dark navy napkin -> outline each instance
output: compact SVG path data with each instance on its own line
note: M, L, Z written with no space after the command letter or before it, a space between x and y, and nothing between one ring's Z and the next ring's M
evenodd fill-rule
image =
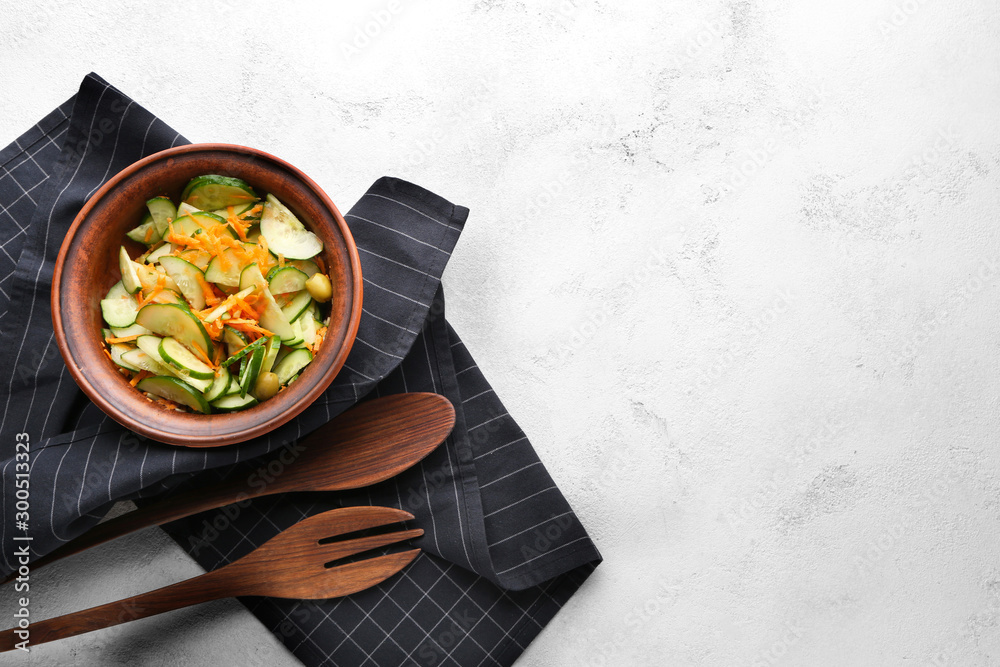
M35 558L93 527L119 499L143 500L237 474L252 484L279 472L281 457L294 455L294 442L361 400L406 391L432 391L448 397L457 409L456 428L445 444L412 470L374 487L345 494L292 494L245 502L166 526L176 541L209 570L239 557L302 518L333 507L362 504L400 507L413 513L426 534L415 543L424 551L405 571L374 588L343 598L316 603L251 597L242 601L306 665L510 665L585 580L602 558L522 432L488 384L468 350L446 320L440 278L469 212L413 184L396 179L380 178L345 216L359 248L364 276L364 310L356 343L341 373L323 396L293 421L267 436L234 447L193 451L154 442L122 428L88 401L72 380L55 345L50 313L50 292L54 263L67 228L86 200L111 176L142 157L187 142L182 136L93 73L85 78L77 94L0 152L0 529L0 572L13 572L14 538L29 536ZM18 466L18 443L28 443L30 506L27 531L17 521L17 487L26 466Z

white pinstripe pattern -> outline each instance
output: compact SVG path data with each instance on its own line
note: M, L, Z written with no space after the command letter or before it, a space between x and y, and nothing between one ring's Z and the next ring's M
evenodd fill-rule
M18 350L0 362L14 371L28 362L29 341L45 340L40 361L23 383L11 372L0 422L0 438L16 430L12 423L24 419L22 429L34 430L33 481L52 493L35 523L52 535L35 534L37 553L43 553L96 522L117 499L150 497L190 479L193 486L219 477L221 469L237 476L255 468L253 458L305 435L364 396L410 391L461 392L448 397L467 412L455 435L416 467L387 484L357 492L302 499L291 496L260 499L244 509L195 558L209 568L239 556L302 517L342 504L373 503L406 507L419 494L423 501L414 511L426 534L419 542L425 553L398 577L339 602L321 603L308 622L298 620L286 642L307 664L396 664L418 660L422 643L433 641L460 607L482 614L462 639L439 656L441 665L508 664L535 634L563 600L569 596L598 557L584 533L574 534L548 552L527 559L519 553L519 539L550 520L571 514L526 440L457 340L440 317L414 328L426 316L439 284L440 274L468 213L402 181L378 182L348 214L359 245L365 277L365 305L357 340L342 374L323 398L282 429L237 449L189 451L146 443L124 448L124 432L91 404L80 404L60 358L48 358L52 337L47 327L48 291L40 288L51 256L74 209L112 173L142 156L185 141L180 135L92 75L84 83L69 123L69 104L0 154L0 271L0 293L25 300L8 319L6 307L0 307L0 334ZM563 571L582 568L573 585L559 576L548 584L508 594L497 583L516 587L555 551L579 554ZM88 146L75 165L58 158L61 142L75 146L103 116L117 119L114 140ZM291 602L259 599L251 608L271 628L290 620ZM218 513L208 513L169 527L182 546ZM8 540L9 458L0 469L3 497L2 542ZM468 440L473 456L464 460L455 447ZM444 368L455 368L452 384L438 382ZM40 174L12 170L31 163ZM354 627L342 627L341 619L356 616ZM99 495L84 485L98 478ZM36 249L33 254L21 253L21 243ZM74 430L61 436L53 431L71 426ZM12 567L5 550L3 565Z

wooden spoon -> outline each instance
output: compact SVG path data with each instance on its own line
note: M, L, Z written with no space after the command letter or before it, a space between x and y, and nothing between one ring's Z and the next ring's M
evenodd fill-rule
M19 642L28 639L31 646L73 636L208 601L234 596L261 596L296 599L325 599L347 595L376 585L401 570L420 553L418 549L327 567L331 562L422 535L421 529L391 532L328 543L328 538L412 519L412 515L402 510L380 507L351 507L328 511L308 518L287 529L242 558L211 572L150 592L71 614L33 623L28 630L11 629L0 633L0 652L14 650Z
M335 491L359 488L389 479L421 461L446 438L454 426L455 412L449 400L437 394L413 392L388 396L365 402L343 413L260 467L263 473L227 480L208 488L192 490L160 501L99 524L31 564L32 572L50 563L148 526L160 525L205 511L251 498L288 492ZM17 576L16 571L1 583L10 582Z

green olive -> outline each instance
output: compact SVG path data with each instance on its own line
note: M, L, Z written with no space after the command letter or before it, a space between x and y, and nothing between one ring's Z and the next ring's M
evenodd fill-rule
M254 394L258 400L263 401L272 397L279 392L280 385L278 376L272 372L267 372L259 375L255 385Z
M324 274L320 273L316 273L306 281L305 285L311 297L318 302L326 302L330 300L332 295L332 286L328 277Z

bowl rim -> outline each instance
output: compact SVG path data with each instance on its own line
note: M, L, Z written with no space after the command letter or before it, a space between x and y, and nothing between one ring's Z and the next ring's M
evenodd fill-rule
M52 322L58 349L71 375L82 391L106 414L125 427L159 442L190 447L216 447L236 444L263 435L288 422L312 404L326 390L343 367L352 348L360 325L363 302L363 282L359 252L356 243L343 215L323 189L310 177L290 163L262 150L237 144L217 143L192 143L159 151L130 164L110 178L85 202L65 234L55 264L50 295ZM152 163L186 153L211 151L236 152L275 163L293 175L314 192L324 205L331 211L345 243L352 275L352 310L349 315L346 338L321 380L313 384L305 395L280 414L268 420L220 435L175 433L148 426L122 410L95 388L70 355L61 310L61 288L66 257L79 230L95 206L123 181ZM207 421L214 415L205 415Z

